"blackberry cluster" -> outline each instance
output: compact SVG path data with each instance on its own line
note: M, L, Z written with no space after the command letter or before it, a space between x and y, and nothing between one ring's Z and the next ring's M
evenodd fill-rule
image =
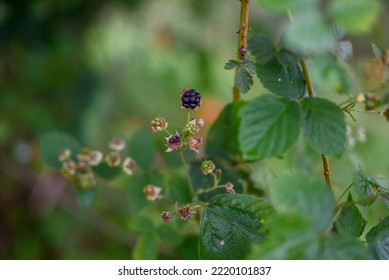
M195 89L189 89L183 93L181 97L181 101L182 107L188 110L194 110L198 107L200 106L201 101L201 97L200 93L197 93Z

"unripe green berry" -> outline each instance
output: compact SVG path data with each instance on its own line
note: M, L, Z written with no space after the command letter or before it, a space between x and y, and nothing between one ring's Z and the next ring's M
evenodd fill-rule
M83 189L91 189L96 183L95 178L93 174L94 173L86 173L84 174L80 174L78 178L78 182L80 187Z
M203 172L204 175L211 174L213 174L211 173L215 170L215 166L213 162L214 161L209 160L202 162L200 167L202 172Z
M197 125L195 120L193 121L191 121L186 124L183 129L183 134L187 136L193 136L199 133L200 129L201 128Z
M150 122L151 127L154 132L158 132L164 130L168 127L168 122L162 117L154 117Z

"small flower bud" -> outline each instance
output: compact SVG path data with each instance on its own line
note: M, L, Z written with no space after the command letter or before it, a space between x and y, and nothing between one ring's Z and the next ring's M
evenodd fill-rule
M383 115L388 122L389 122L389 106L388 109L387 107L383 113Z
M91 189L96 183L95 179L94 174L89 172L90 173L80 174L78 177L78 182L80 187L84 189Z
M374 94L372 93L369 93L365 94L365 109L368 111L375 109L377 104L376 103L376 99Z
M103 157L103 155L101 151L95 150L93 152L92 150L90 154L89 165L91 166L95 166L99 165Z
M73 161L69 160L71 161L64 161L61 169L61 173L63 174L65 178L69 179L73 177L76 173L76 165Z
M168 122L162 117L156 117L152 119L150 123L151 127L154 132L158 132L167 129L168 125Z
M170 212L164 211L163 211L161 215L162 220L163 222L167 222L174 219Z
M188 138L189 148L197 153L199 153L199 149L202 143L202 137L198 137L194 136Z
M183 129L183 134L187 136L193 136L200 132L200 128L197 124L195 119L186 124Z
M366 100L365 95L361 93L357 95L356 98L355 97L357 103L364 103Z
M86 161L79 160L77 163L77 167L79 170L83 170L82 171L87 169L89 165L88 164Z
M127 157L124 161L122 166L125 173L130 176L133 174L133 171L136 165L135 161L131 158Z
M144 195L145 194L147 199L151 201L153 201L157 199L161 199L163 197L160 194L160 193L162 189L159 187L155 186L151 184L150 184L143 188Z
M227 193L234 194L235 194L234 187L234 186L231 182L227 182L225 185L225 186Z
M218 168L218 169L215 170L215 174L214 174L216 182L219 183L221 180L222 174L222 170Z
M197 120L197 125L201 127L203 127L205 123L204 119L202 118L201 118Z
M121 162L121 158L119 153L117 152L111 152L106 155L105 160L107 162L108 166L113 167L119 166Z
M70 159L71 154L71 150L66 148L64 149L62 149L59 153L59 160L62 162L67 160Z
M190 210L190 205L188 204L182 208L179 208L177 211L180 216L183 220L187 220L191 215L191 214L195 212L191 212Z
M211 174L213 174L211 173L215 170L215 166L213 162L214 161L209 160L202 162L200 167L202 172L203 172L204 175Z
M77 160L82 161L88 162L90 159L90 153L91 153L90 149L87 148L83 148L76 156Z
M167 138L165 138L167 142L168 147L166 151L166 152L170 152L174 150L175 149L179 148L183 146L182 140L178 132L176 130L176 133L172 135L171 135Z
M109 144L109 148L114 151L120 152L121 151L125 148L126 145L124 141L120 139L117 138L112 140L111 141Z

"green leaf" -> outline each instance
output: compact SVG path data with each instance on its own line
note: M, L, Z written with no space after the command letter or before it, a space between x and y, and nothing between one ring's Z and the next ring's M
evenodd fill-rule
M304 76L300 67L296 64L288 66L281 64L278 60L274 58L267 63L262 65L257 64L257 75L264 87L276 94L282 97L293 98L301 98L305 95L306 89Z
M355 205L352 198L350 192L347 201L345 205L342 209L341 213L336 223L336 228L340 235L355 237L359 237L362 233L363 229L363 219L361 214L359 210Z
M381 50L373 43L371 41L371 45L373 53L375 58L381 58L382 54Z
M81 208L86 209L90 208L96 199L97 197L97 187L96 185L90 189L84 189L78 186L76 188L76 194L79 205Z
M71 150L73 158L81 149L79 143L71 135L58 131L54 131L46 134L41 135L38 140L39 144L39 150L42 161L46 164L52 167L59 169L62 167L62 163L60 161L58 157L61 150L66 148Z
M273 43L266 36L262 35L256 35L248 39L248 47L252 55L256 58L256 62L260 64L264 64L271 60L273 57L275 53L275 47Z
M311 78L315 89L324 95L327 94L340 93L344 93L348 94L351 92L358 92L358 88L346 64L342 64L327 55L314 58L310 64L310 68Z
M241 63L239 61L235 60L230 60L225 64L224 69L226 70L230 70L241 66Z
M133 259L138 260L153 260L157 259L158 255L158 240L156 235L152 233L148 233L141 235L137 241L132 253Z
M378 18L381 7L380 2L375 0L365 1L367 0L333 0L330 4L329 9L329 13L335 20L338 23L343 27L351 34L361 34L369 32Z
M166 192L168 192L168 197L174 201L191 201L192 197L189 190L187 178L181 173L181 169L176 171L170 170L168 176L167 175L166 185L167 187ZM194 181L194 178L191 180ZM191 166L192 168L192 163Z
M320 259L333 260L361 260L368 259L368 255L364 246L357 240L348 236L341 236L337 234L333 234L325 239L323 247L324 251Z
M251 56L247 56L243 61L243 66L250 74L255 75L256 73L256 66L255 62Z
M256 99L246 104L241 110L240 114L241 118L241 122L239 138L240 147L244 160L255 160L279 155L286 151L291 145L295 143L299 135L300 115L300 109L298 103L268 95Z
M309 7L313 7L317 4L318 0L276 0L278 1L272 0L256 0L257 3L262 7L269 10L274 11L285 11L291 9L301 9Z
M364 205L370 205L375 201L377 197L376 192L375 190L379 188L379 186L377 186L376 181L371 178L369 178L365 176L361 167L359 167L359 170L354 173L353 177L353 181L355 188L355 190L358 196L357 200L359 204Z
M248 251L252 242L258 242L262 240L266 237L267 231L262 221L271 213L271 206L259 197L239 194L231 195L225 194L216 196L210 200L206 209L204 210L200 225L199 252L201 259L242 259Z
M98 165L99 166L94 166L93 169L93 171L101 177L108 180L112 180L112 179L125 172L123 172L121 167L111 167L105 162L103 162Z
M243 93L247 93L250 89L253 84L253 79L252 75L247 69L243 67L239 67L236 73L235 80L235 82L239 90Z
M271 233L270 238L266 239L264 242L254 246L253 252L257 252L249 259L276 259L280 260L291 259L295 260L312 259L318 259L320 255L320 244L317 232L307 220L300 215L293 213L286 213L280 214L276 213L269 220L269 229Z
M180 232L175 228L173 223L164 223L159 226L157 230L158 234L160 240L166 244L174 248L179 246L181 245L183 241L183 237L181 236L181 232Z
M306 138L313 148L322 153L328 155L339 155L344 151L346 142L346 123L343 111L335 104L325 99L319 98L305 98L303 101L303 130Z
M135 175L129 178L128 193L128 198L130 207L135 211L139 211L143 209L146 205L147 204L147 200L144 194L143 189L146 185L150 183L149 179L147 175L148 174L138 174L140 175Z
M330 26L315 8L310 10L305 10L302 14L297 14L294 18L294 22L289 25L285 34L285 42L290 49L305 53L319 53L324 52L333 48L335 44L335 40Z
M138 131L129 141L128 146L129 152L129 156L133 158L138 166L145 170L147 170L151 168L154 162L155 154L155 150L154 141L152 135L148 129L144 128L138 129Z
M383 201L387 208L389 209L389 191L381 189L379 193L381 198L382 198Z
M389 260L389 216L388 216L379 223L379 224L371 229L366 236L366 239L368 243L368 250L371 255L376 259L385 260Z
M331 224L335 209L335 202L330 190L322 178L311 177L303 173L287 173L273 180L269 184L269 189L272 203L276 210L281 213L295 213L304 217L313 225L318 232L320 232L327 229Z
M288 66L293 69L299 64L303 57L301 55L294 53L294 52L283 47L278 51L276 57L279 63L280 63L283 65ZM304 88L305 86L305 79L304 81ZM300 78L301 79L303 76L300 77ZM301 71L300 74L302 74Z
M151 220L147 217L143 215L137 215L139 216L135 216L131 217L131 219L128 224L129 229L138 233L142 233L151 232L155 229L153 224Z
M271 238L269 238L262 243L253 248L253 252L257 252L252 258L271 259L292 259L296 260L309 259L315 260L320 259L364 259L368 258L366 251L363 245L354 238L333 234L328 237L324 237L314 229L310 223L300 215L292 213L285 213L283 214L275 214L268 221L271 234Z
M238 137L240 121L239 112L242 107L245 103L242 101L231 103L225 106L215 122L214 122L207 135L206 144L206 154L211 158L217 157L226 159L232 163L236 158L240 158L241 153L240 152L238 142Z

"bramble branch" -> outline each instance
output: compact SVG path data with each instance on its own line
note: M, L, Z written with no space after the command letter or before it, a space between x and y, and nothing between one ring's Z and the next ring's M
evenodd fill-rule
M300 63L301 64L304 75L306 82L308 93L311 98L315 97L315 95L310 77L307 67L305 59L302 59ZM330 189L332 189L332 185L330 169L329 160L327 155L322 154L322 160L324 173L324 177Z
M249 28L248 25L250 2L249 0L240 0L241 4L240 15L240 22L238 34L238 41L237 60L239 61L243 61L246 55L247 51L247 36ZM241 93L235 81L233 89L233 100L235 101L240 100ZM238 68L235 72L237 73Z

